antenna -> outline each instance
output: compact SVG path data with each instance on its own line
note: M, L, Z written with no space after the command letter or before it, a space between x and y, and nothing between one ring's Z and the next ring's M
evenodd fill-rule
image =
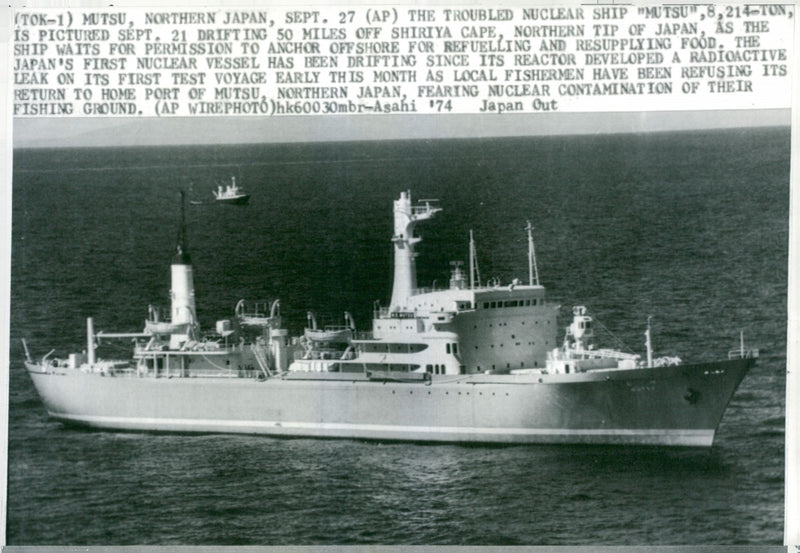
M528 239L528 250L529 272L529 285L539 285L539 280L538 269L536 261L535 249L533 237L533 227L528 219L526 228Z
M176 253L173 259L173 263L188 265L191 264L191 260L188 248L188 243L185 210L185 193L182 189L180 192L180 227L178 233L176 249Z

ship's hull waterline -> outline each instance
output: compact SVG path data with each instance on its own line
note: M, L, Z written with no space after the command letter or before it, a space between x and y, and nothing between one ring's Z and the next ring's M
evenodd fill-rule
M247 378L163 378L86 374L73 369L43 374L39 365L29 363L28 370L50 416L60 421L97 428L144 431L259 434L277 436L341 438L443 442L512 443L628 444L709 447L731 396L756 359L746 358L726 361L647 369L604 371L556 375L486 375L434 376L423 382L372 381L364 374L301 374L258 381Z
M220 204L239 205L243 205L247 204L250 198L250 195L244 195L228 198L216 198L216 202Z

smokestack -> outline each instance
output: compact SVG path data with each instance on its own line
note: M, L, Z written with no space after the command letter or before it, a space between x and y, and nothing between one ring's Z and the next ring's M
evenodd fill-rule
M171 322L174 324L187 323L192 325L196 324L195 307L195 293L193 281L193 271L188 246L184 199L184 192L181 192L181 218L175 254L172 260L171 269Z

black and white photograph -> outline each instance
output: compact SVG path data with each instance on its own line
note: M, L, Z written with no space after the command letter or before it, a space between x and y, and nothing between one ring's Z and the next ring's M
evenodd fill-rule
M782 551L793 543L788 514L787 366L790 323L791 78L796 6L594 7L359 6L354 7L120 7L11 9L9 220L8 385L5 538L7 546L688 546L739 546Z

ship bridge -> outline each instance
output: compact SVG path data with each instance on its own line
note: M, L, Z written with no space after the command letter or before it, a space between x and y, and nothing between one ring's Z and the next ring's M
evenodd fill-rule
M373 336L379 340L392 340L438 342L445 352L458 349L462 372L508 372L513 369L544 367L548 351L557 345L556 340L558 306L549 304L545 301L545 288L539 284L531 224L527 224L529 275L526 285L517 279L504 286L494 280L481 284L473 236L470 231L469 272L465 275L461 262L453 262L449 288L417 288L414 246L422 240L413 234L415 223L432 217L441 210L426 199L412 206L410 193L404 191L394 203L394 278L391 302L388 308L376 307L373 320Z
M419 315L441 312L459 312L483 309L501 309L545 305L545 287L537 285L531 286L526 285L516 286L512 284L508 286L490 286L471 289L445 289L441 290L427 289L418 289L409 299L408 304L411 311Z

